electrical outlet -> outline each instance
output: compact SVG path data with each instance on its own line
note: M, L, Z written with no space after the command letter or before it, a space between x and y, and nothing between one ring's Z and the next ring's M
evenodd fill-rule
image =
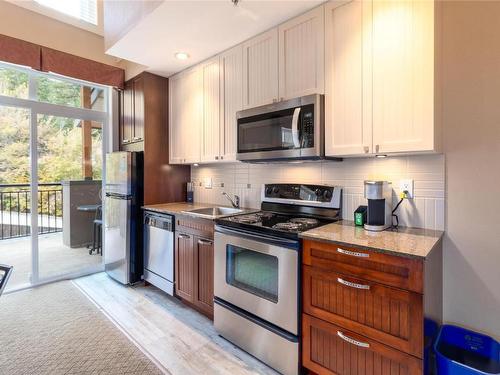
M211 189L212 187L212 179L213 178L208 177L204 178L204 187L207 189Z
M413 179L402 179L404 180L400 180L400 189L401 195L405 190L408 192L406 198L410 199L414 197L414 183Z

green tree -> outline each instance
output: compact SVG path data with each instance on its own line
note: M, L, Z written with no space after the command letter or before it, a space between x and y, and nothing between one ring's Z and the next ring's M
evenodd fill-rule
M63 180L82 178L82 134L79 120L52 116L40 115L38 119L38 182L59 182ZM19 108L0 107L0 183L4 184L21 183L29 183L30 179L29 152L30 130L30 111ZM42 76L37 78L37 96L40 101L56 104L77 107L81 107L81 86ZM0 94L16 97L27 98L29 87L29 78L27 74L13 69L6 69L0 68ZM97 179L101 178L102 152L102 133L100 129L93 129L92 133L93 163L93 177Z

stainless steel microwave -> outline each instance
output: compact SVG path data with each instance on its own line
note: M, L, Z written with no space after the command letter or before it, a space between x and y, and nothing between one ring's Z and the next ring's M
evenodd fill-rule
M251 162L259 162L293 160L312 160L324 158L324 95L314 94L241 111L237 112L237 160Z

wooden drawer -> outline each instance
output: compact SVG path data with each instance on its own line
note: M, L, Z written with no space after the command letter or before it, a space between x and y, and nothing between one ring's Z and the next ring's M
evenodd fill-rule
M422 360L345 329L338 326L307 315L303 314L302 322L303 334L303 343L302 356L303 366L320 375L326 374L335 375L353 374L362 375L422 375Z
M175 217L175 230L195 235L200 237L209 239L213 239L214 235L214 223L212 220L199 218L194 218L190 216L177 214Z
M381 342L392 347L421 358L423 354L423 296L417 293L394 288L362 279L344 275L333 271L329 271L303 266L303 308L304 312Z
M307 240L304 240L303 264L329 270L334 269L340 273L363 278L363 279L419 293L423 293L423 261L415 259L385 254L359 249L351 246L337 245Z

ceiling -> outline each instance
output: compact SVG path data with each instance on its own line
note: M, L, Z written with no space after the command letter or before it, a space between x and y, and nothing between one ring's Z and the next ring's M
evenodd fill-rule
M130 31L106 52L111 55L138 63L148 67L148 71L168 77L173 74L210 57L273 27L322 3L325 0L270 0L266 1L258 0L240 0L238 6L234 6L230 0L180 1L166 0L153 11L145 17ZM191 57L187 60L179 60L174 57L175 53L180 51L187 52Z

